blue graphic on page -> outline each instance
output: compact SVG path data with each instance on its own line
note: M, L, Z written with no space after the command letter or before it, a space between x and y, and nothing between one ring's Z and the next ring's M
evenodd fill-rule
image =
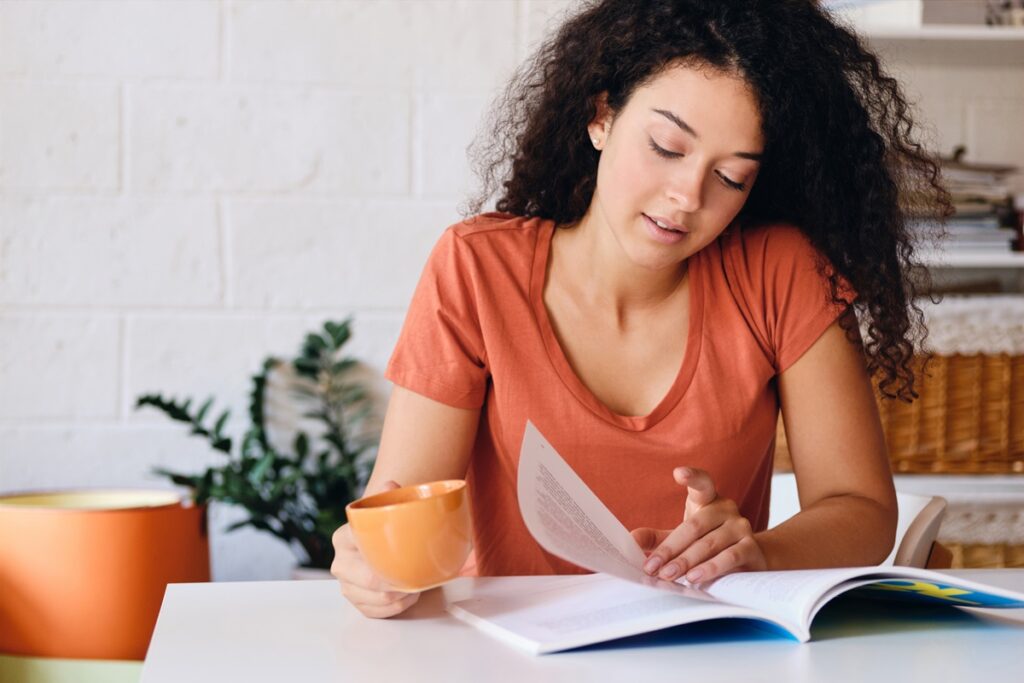
M947 604L978 607L1024 607L1024 601L1007 598L994 594L969 590L953 585L906 579L893 579L880 581L860 588L875 597L882 597L881 593L889 593L884 597L935 604Z

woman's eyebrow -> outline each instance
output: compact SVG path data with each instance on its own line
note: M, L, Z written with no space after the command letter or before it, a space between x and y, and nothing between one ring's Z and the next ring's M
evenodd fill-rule
M682 119L674 113L668 110L652 108L652 111L661 115L673 122L676 126L699 141L700 137L694 129ZM739 157L756 161L762 161L762 153L744 152L734 152L733 155Z

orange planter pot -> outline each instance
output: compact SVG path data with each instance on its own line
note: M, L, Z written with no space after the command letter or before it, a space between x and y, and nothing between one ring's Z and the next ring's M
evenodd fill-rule
M144 659L167 583L210 581L209 552L205 507L185 506L181 496L169 491L94 490L39 493L0 496L0 653L48 657L99 659Z

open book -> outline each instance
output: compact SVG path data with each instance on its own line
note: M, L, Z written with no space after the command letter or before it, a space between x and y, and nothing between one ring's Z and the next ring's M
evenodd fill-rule
M683 624L719 618L750 618L779 629L802 642L810 641L810 625L816 613L834 597L855 589L872 598L980 607L1024 607L1024 594L922 569L890 566L734 573L695 587L682 578L672 582L649 576L641 569L646 557L627 529L621 524L529 421L522 445L518 477L518 501L527 527L542 548L595 574L582 575L473 578L469 597L450 603L447 609L454 615L534 653L553 652Z

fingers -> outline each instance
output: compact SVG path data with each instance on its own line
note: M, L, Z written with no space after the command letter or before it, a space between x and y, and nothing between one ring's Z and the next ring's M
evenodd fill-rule
M399 591L391 590L370 590L354 584L346 583L341 586L342 594L354 604L379 607L391 604L400 600L408 594Z
M754 537L750 522L741 514L734 500L719 497L713 479L707 471L690 467L678 467L673 470L673 477L679 485L687 487L687 500L683 523L671 531L643 528L635 529L630 533L645 552L653 547L644 565L645 572L672 581L683 574L690 582L709 581L730 572L742 569L763 569L767 565L763 552Z
M418 599L419 593L408 594L396 590L377 575L365 561L354 542L350 529L346 523L336 531L332 539L335 550L335 559L331 567L331 572L339 581L343 596L365 615L374 618L386 618L401 613L413 605Z
M724 575L735 571L756 568L756 558L764 556L755 539L751 536L746 536L716 555L710 560L700 563L687 573L686 577L692 583L711 581Z
M746 518L738 517L728 521L713 532L703 537L687 548L669 565L679 564L675 576L685 574L687 579L692 582L709 580L730 571L745 567L752 558L742 551L755 549L739 545L747 539L753 542L751 527Z
M678 467L673 470L673 475L677 483L688 487L687 507L699 508L709 504L716 500L718 496L712 477L707 471L701 469L688 467Z
M384 484L382 491L386 491L401 488L400 484L399 484L393 480L387 480Z
M407 593L395 590L372 590L350 583L344 583L341 587L342 594L351 602L362 609L363 607L384 608L401 602L419 593Z
M353 585L366 590L378 592L387 592L393 590L393 586L390 585L377 575L356 551L345 555L337 554L331 569L332 574L343 584Z
M701 514L695 514L667 534L650 554L644 565L644 570L651 574L658 572L661 578L671 579L683 573L689 567L673 561L687 549L699 542L703 547L708 545L706 538L708 534L722 525L728 518L727 511L720 508L703 509Z
M671 580L685 573L692 567L714 556L743 538L753 534L748 520L740 515L737 507L733 501L721 498L714 506L706 507L669 532L650 554L643 568L649 575L657 572L660 578Z
M420 593L405 594L401 599L382 605L369 605L357 603L352 603L366 616L372 618L387 618L398 615L413 606L419 599Z

